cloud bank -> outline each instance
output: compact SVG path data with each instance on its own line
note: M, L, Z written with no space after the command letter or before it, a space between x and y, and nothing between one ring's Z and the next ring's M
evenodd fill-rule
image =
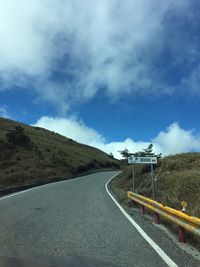
M200 135L196 135L193 130L185 130L180 127L176 122L173 123L163 131L162 131L154 138L148 142L139 141L135 141L129 138L123 141L107 142L103 136L94 129L87 127L84 122L79 120L75 117L66 118L50 117L45 116L40 118L33 126L42 127L55 132L79 142L96 147L108 153L112 153L117 158L121 158L119 151L127 148L131 152L135 152L141 150L147 146L151 143L155 144L154 145L154 151L157 153L162 153L163 155L167 155L185 152L198 151L200 150Z
M82 121L77 119L76 117L64 118L60 118L44 116L39 119L33 126L36 126L44 128L48 130L55 131L55 132L72 139L81 143L93 145L92 144L104 143L105 141L103 137L95 130L92 128L87 127Z
M11 118L8 111L6 106L0 106L0 117L9 119L10 118Z
M155 95L170 94L182 90L199 94L199 42L197 37L199 33L199 21L198 16L200 8L198 1L190 1L182 0L152 1L144 0L136 1L128 0L124 1L114 0L109 1L103 0L70 0L66 1L60 0L55 1L49 0L44 1L36 0L20 0L16 3L11 0L1 1L0 18L0 90L5 90L14 86L35 92L39 101L47 101L65 112L73 102L90 99L103 90L108 97L117 100L123 95L130 94Z

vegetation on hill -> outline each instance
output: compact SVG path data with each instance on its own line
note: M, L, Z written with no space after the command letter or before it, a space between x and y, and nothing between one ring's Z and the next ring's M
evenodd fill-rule
M200 153L184 153L171 156L165 157L159 160L158 165L154 166L155 170L154 169L156 188L156 200L161 203L177 209L181 209L181 201L186 201L188 204L187 210L188 214L193 216L200 217L200 190L199 192L200 184ZM127 202L127 191L130 190L132 191L132 182L131 165L124 167L123 173L111 182L111 188L119 198L121 202ZM150 173L150 166L146 165L136 165L135 170L136 193L152 198L152 189Z
M20 123L6 119L0 118L0 190L10 187L35 183L41 180L50 180L54 178L67 177L80 174L91 170L119 168L119 162L109 155L93 147L81 144L58 134L38 127L33 127Z

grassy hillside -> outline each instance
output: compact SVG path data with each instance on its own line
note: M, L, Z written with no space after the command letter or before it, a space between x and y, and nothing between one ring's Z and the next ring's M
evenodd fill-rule
M187 212L191 215L195 216L200 217L200 153L183 153L185 154L180 154L163 158L159 163L155 169L156 190L157 196L157 201L161 202L161 203L177 209L181 209L181 201L185 200L188 204ZM146 165L136 165L136 193L138 193L148 197L152 197L152 192L150 172L150 168ZM131 167L130 166L126 166L122 175L113 180L112 184L112 188L119 197L122 202L127 200L126 193L128 190L132 190Z
M65 177L85 172L89 170L93 170L109 168L118 168L119 164L117 160L115 160L105 153L95 148L81 144L50 131L37 127L33 127L9 120L0 118L0 190L10 187L15 186L33 183L43 180L50 180L57 177Z

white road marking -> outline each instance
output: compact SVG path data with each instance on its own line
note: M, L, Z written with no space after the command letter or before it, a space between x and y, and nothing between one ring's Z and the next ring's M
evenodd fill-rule
M20 194L30 191L36 188L37 187L35 187L25 190L15 193L8 195L4 197L0 197L0 200L6 199Z
M33 191L32 190L47 186L51 185L53 183L46 183L48 184L44 184L36 186L33 185L33 187L28 189L24 190L14 193L12 193L3 197L0 197L0 201L4 199L5 199L18 195L25 193L29 191ZM60 180L62 181L58 181L58 182L62 182L66 180Z
M109 191L108 189L108 185L111 180L116 176L119 174L117 174L113 176L105 185L106 190L109 195L114 202L120 210L124 215L130 222L141 235L149 244L155 251L164 261L169 267L178 267L178 265L159 247L144 231L130 216L122 207L116 200Z

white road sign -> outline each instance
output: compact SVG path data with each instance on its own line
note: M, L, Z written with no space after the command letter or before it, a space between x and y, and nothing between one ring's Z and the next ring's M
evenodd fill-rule
M137 163L134 158L135 157L128 157L128 163L130 164Z
M138 164L157 164L157 157L136 157L132 156L128 158L128 163L131 164L137 163Z

